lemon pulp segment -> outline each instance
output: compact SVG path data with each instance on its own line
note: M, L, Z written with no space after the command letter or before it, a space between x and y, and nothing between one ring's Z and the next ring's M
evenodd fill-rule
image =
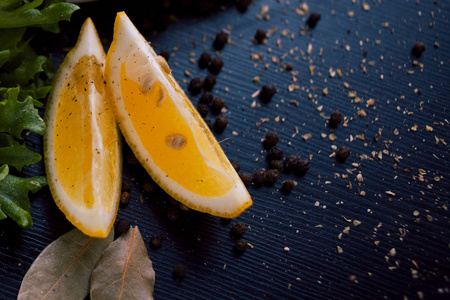
M167 93L164 86L157 80L153 85L150 91L146 94L142 93L139 88L139 84L127 77L125 73L125 63L121 69L121 86L124 104L133 124L134 128L142 143L155 164L169 177L184 187L197 194L205 196L220 196L226 193L233 185L231 178L219 168L224 166L228 168L226 164L221 165L216 154L207 156L212 162L205 161L204 155L211 154L214 150L201 132L205 130L196 119L189 122L177 111L179 110L171 99L167 99ZM160 93L163 98L159 98Z

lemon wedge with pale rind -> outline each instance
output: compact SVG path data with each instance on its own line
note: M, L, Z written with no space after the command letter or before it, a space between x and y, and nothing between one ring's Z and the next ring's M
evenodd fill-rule
M155 53L151 46L139 32L124 12L119 12L116 18L114 28L114 37L106 58L105 75L108 90L112 95L112 104L117 122L127 142L140 162L152 177L168 194L188 207L217 216L229 218L236 217L252 204L251 197L217 141L197 111L173 77L166 61Z
M92 20L87 18L81 29L78 40L74 48L69 52L60 66L53 82L53 88L48 98L45 118L47 129L44 138L44 159L51 193L56 203L69 221L87 235L102 238L107 236L111 229L116 217L120 198L122 171L122 159L120 135L107 95L103 78L105 55L103 48Z

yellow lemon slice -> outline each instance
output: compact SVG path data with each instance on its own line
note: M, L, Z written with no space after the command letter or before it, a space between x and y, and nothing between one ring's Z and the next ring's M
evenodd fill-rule
M252 204L251 197L217 141L197 111L173 77L170 69L164 58L157 56L151 46L139 32L124 12L119 12L115 20L113 41L107 55L105 70L105 78L108 89L112 94L113 106L117 122L127 142L140 162L159 185L170 195L190 208L217 216L231 218L236 217Z
M64 213L69 221L86 234L95 237L106 237L110 231L116 216L120 197L122 166L122 158L120 138L120 133L116 124L113 112L106 97L103 75L105 59L105 54L93 22L87 18L81 29L79 38L75 46L68 54L60 66L53 83L53 88L48 99L45 118L48 127L44 137L44 157L50 190L57 205Z

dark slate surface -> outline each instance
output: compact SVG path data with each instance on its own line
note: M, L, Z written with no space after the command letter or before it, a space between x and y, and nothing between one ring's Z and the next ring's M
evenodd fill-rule
M229 126L217 137L230 159L239 161L242 173L267 168L266 153L260 141L268 130L277 130L281 136L279 146L285 153L311 157L311 170L303 177L285 173L273 187L248 187L255 204L235 220L227 223L219 218L191 211L183 212L178 222L170 222L166 216L167 198L159 192L149 193L142 190L142 184L150 180L141 167L124 166L124 180L132 182L132 199L128 206L119 208L118 218L126 218L139 227L148 247L152 234L161 231L165 237L162 247L156 250L147 247L156 272L155 299L442 299L450 297L449 164L449 144L450 44L449 3L445 1L367 1L371 10L364 11L362 1L334 0L308 1L310 11L318 11L322 17L315 29L302 36L299 31L308 17L298 15L299 1L256 1L244 14L230 4L201 16L174 11L179 22L171 22L165 30L154 32L155 28L166 27L166 21L174 19L154 8L144 8L132 1L127 11L158 52L162 50L171 52L169 63L175 77L186 91L190 78L209 74L191 63L205 50L224 59L225 64L213 93L226 99ZM32 197L33 229L21 230L11 220L0 221L0 299L12 299L16 297L23 277L37 255L52 241L72 228L54 203L47 188ZM75 16L70 26L64 25L64 34L44 41L57 66L63 57L62 49L73 46L80 22L87 16L92 16L107 46L111 38L114 15L121 5L101 2L101 7L85 5ZM234 254L230 228L237 221L244 223L249 227L243 238L253 246L242 255ZM270 103L263 104L251 95L266 83L275 83L278 91ZM213 35L223 29L230 30L231 42L219 53L212 50ZM344 114L347 126L340 125L334 132L327 127L327 117L337 108ZM333 146L347 145L353 151L346 163L338 163L332 156ZM266 44L256 45L252 40L257 28L274 29ZM179 282L172 278L172 270L177 263L184 263L188 269L187 277ZM293 192L287 196L280 192L281 182L289 178L299 182ZM418 39L424 41L427 49L420 59L411 56L411 48ZM24 170L26 176L45 174L41 163ZM38 151L42 150L41 137L31 135L29 145ZM292 63L296 75L282 69L284 63ZM329 76L330 68L342 71L342 78ZM265 16L258 18L264 4L269 8ZM373 138L381 128L383 134L377 143ZM348 97L348 92L356 92L360 100ZM313 135L308 141L301 138L307 132ZM251 54L260 54L258 62L251 59ZM374 106L366 107L369 98L375 100ZM366 117L358 116L359 108L367 113ZM252 83L255 76L260 76L260 84ZM200 96L190 97L196 106ZM298 86L290 93L289 85L294 84ZM363 182L356 180L357 174L362 174ZM184 76L185 69L191 73L191 77ZM314 74L310 74L310 65L315 67ZM337 140L328 139L333 132ZM328 87L327 96L321 92Z

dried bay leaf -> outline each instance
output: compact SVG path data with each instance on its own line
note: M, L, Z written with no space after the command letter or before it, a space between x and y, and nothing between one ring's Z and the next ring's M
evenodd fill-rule
M18 296L17 300L30 299L84 299L89 293L89 279L95 266L106 247L112 242L114 235L113 229L110 233L107 238L103 239L94 238L87 236L77 229L73 230L63 235L46 247L33 263L23 279Z
M91 281L90 296L92 300L103 299L107 300L120 299L128 300L131 299L153 299L153 294L155 279L155 273L144 242L137 226L123 234L110 244L101 257L92 274Z

